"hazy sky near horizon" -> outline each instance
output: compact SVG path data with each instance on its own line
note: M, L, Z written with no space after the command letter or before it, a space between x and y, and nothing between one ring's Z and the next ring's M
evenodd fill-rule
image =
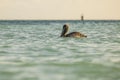
M120 19L120 0L0 0L0 19L45 19L43 20L48 19L80 19L81 14L83 14L86 20L87 19Z

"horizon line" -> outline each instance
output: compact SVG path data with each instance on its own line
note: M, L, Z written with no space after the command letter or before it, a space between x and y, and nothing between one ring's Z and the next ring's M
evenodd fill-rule
M0 19L0 21L8 20L12 21L15 20L19 20L17 21L24 20L22 21L26 20L24 21L29 20L27 21L35 20L44 21L48 21L52 20L53 21L68 21L66 20L70 21L68 20L73 21L83 21L80 19ZM120 19L84 19L84 21L93 20L102 21L100 20L108 21L112 20L117 21L119 21Z

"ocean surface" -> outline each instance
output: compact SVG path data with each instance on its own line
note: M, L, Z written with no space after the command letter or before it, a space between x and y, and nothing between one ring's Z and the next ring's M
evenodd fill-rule
M83 21L70 20L52 21L47 20L43 21L35 20L30 20L26 21L22 20L11 20L13 21L5 20L1 20L0 23L0 80L120 80L120 21L108 20L110 21L102 20L89 20L82 22ZM69 24L70 30L69 28L69 32L76 31L80 32L88 36L87 38L65 38L59 37L61 33L63 25L67 23L68 25Z

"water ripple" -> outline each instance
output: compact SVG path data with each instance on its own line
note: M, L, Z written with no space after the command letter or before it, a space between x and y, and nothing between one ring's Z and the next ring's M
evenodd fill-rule
M0 75L0 79L3 80L28 80L26 79L33 80L119 80L120 68L119 70L120 64L120 43L119 38L120 40L120 34L119 30L120 30L119 22L113 23L115 22L88 22L84 23L76 22L72 21L74 22L69 22L70 28L70 32L73 31L79 31L85 34L87 34L88 38L63 38L59 37L61 33L62 26L65 22L41 22L36 24L30 25L20 25L15 24L9 25L0 25Z

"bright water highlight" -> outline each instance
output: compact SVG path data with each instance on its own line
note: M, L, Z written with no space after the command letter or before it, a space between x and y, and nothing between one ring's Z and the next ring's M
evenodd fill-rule
M0 80L120 80L120 21L85 21L84 23L79 21L0 21ZM59 37L61 33L62 29L62 28L65 23L68 23L70 27L70 31L68 32L77 31L87 35L89 37L85 38L63 38Z

